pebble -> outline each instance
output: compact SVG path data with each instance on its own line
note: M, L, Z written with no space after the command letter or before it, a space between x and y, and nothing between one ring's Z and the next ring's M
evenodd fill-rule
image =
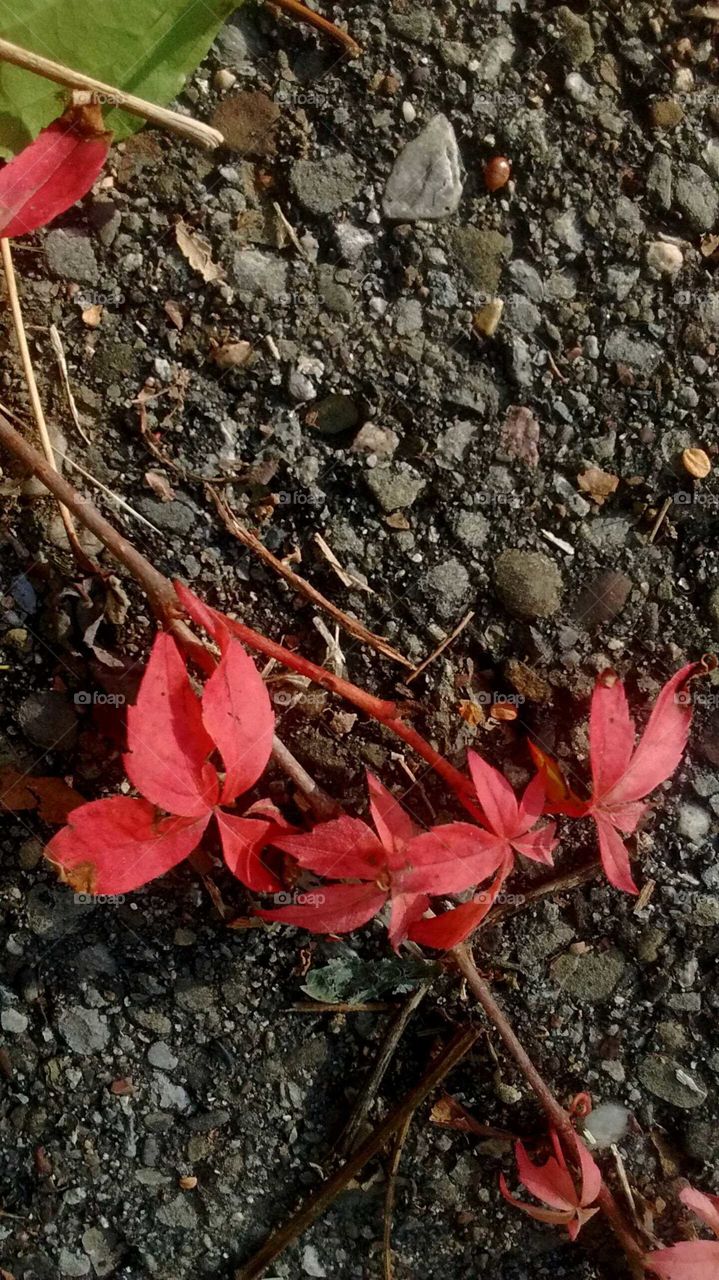
M669 98L655 100L650 107L650 118L653 127L659 129L676 127L684 117L684 110L681 104L675 99Z
M355 162L348 154L341 153L316 160L303 159L296 161L292 169L290 180L293 191L300 204L309 212L318 215L330 214L357 198L362 182L362 177Z
M327 1276L327 1271L321 1263L316 1248L309 1245L303 1249L302 1256L302 1268L304 1273L308 1276L318 1278L322 1278Z
M147 1056L149 1063L154 1067L166 1071L171 1071L175 1069L178 1064L178 1059L172 1052L167 1044L162 1041L158 1041L149 1047Z
M715 183L701 167L695 164L688 164L679 170L674 181L674 206L683 216L693 230L699 232L713 230L719 216L719 191Z
M612 621L623 609L629 597L632 587L632 582L625 574L616 570L605 570L590 582L580 593L573 612L576 621L588 631L594 631Z
M385 188L382 204L383 215L390 221L405 222L442 219L454 213L458 208L463 192L460 157L454 130L449 120L443 115L436 115L421 133L407 144L398 156Z
M594 1004L608 999L618 984L624 972L626 965L625 957L617 948L610 948L604 952L592 951L579 955L567 953L558 957L551 966L552 978L562 991L567 993L581 1003Z
M74 229L54 229L48 233L45 242L45 252L48 265L54 275L80 283L97 284L100 278L100 270L92 243L88 236Z
M585 1134L590 1133L593 1140L593 1147L600 1150L608 1148L621 1141L626 1133L629 1122L629 1113L626 1108L617 1103L607 1102L594 1107L584 1122L582 1127Z
M707 810L695 804L685 801L679 808L677 818L677 830L679 834L687 838L696 844L700 844L707 836L711 825L711 817Z
M572 64L576 66L590 61L594 57L595 47L591 29L589 23L566 6L558 8L556 15L562 32L561 42L565 52Z
M317 395L316 383L320 381L324 374L324 364L316 358L304 356L300 356L296 364L289 372L287 386L288 392L291 398L298 403L304 403L316 399Z
M495 568L495 585L498 596L509 613L520 619L532 619L549 617L559 609L563 587L561 574L556 564L541 553L518 550L509 550L500 555Z
M675 276L682 268L684 259L681 249L676 245L662 241L655 241L648 246L646 258L648 267L653 271L661 275Z
M654 344L628 329L620 328L613 333L605 344L604 353L607 360L613 363L625 364L645 374L653 373L661 358L661 350Z
M496 230L478 228L474 224L454 229L451 238L451 243L454 255L470 280L477 288L490 295L495 294L498 290L504 262L511 254L511 240Z
M0 1025L4 1031L14 1035L22 1035L27 1029L29 1020L27 1016L21 1012L12 1008L8 1008L3 1010L0 1016Z
M59 1272L64 1276L75 1278L87 1276L90 1271L91 1265L89 1257L70 1252L68 1249L64 1248L60 1250L58 1261Z
M706 1101L707 1091L703 1083L694 1072L686 1069L674 1059L658 1054L649 1054L641 1062L638 1071L639 1080L650 1093L673 1106L683 1109L694 1109L702 1105Z
M382 510L389 514L399 509L409 509L424 490L426 482L415 472L408 469L401 470L396 467L375 469L366 475L366 483Z
M431 569L425 578L425 585L430 597L434 602L438 615L445 620L452 619L461 607L467 602L470 592L470 578L464 564L455 558L449 558Z
M482 515L473 511L466 510L460 512L456 517L453 523L453 531L457 539L469 548L474 550L483 546L488 538L490 530L489 521Z
M347 262L354 265L360 261L364 254L374 242L374 235L350 222L341 222L335 227L334 234L340 253Z
M69 751L74 747L77 735L77 717L74 707L63 693L53 691L30 693L19 706L18 719L23 732L33 744L46 750Z
M499 35L490 39L482 50L476 70L476 79L482 83L493 85L498 83L504 72L511 64L515 54L516 48L514 41L507 35Z
M63 1011L58 1018L58 1029L61 1037L72 1051L84 1057L105 1049L109 1040L109 1029L106 1019L102 1018L96 1009L75 1006Z
M288 282L288 265L286 261L270 253L255 249L242 248L235 253L233 261L233 280L240 293L251 297L260 296L276 301L287 292Z

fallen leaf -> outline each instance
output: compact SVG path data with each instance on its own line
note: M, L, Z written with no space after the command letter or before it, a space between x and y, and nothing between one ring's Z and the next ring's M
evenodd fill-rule
M212 258L212 247L199 233L192 231L181 218L175 226L176 239L178 247L193 269L199 272L206 283L223 279L225 274L223 268L214 262Z
M466 1108L450 1095L444 1093L433 1106L430 1113L430 1122L438 1126L449 1128L462 1132L478 1134L485 1137L485 1129L480 1125Z
M99 107L77 107L73 106L39 134L35 140L0 170L0 234L4 237L19 237L51 222L88 192L101 172L109 150L111 134L105 131Z
M476 727L485 723L486 719L485 711L481 705L470 700L462 700L459 704L459 713L463 720L472 727Z
M149 469L145 474L144 478L147 483L160 500L164 503L172 502L175 497L175 493L168 479L163 473Z
M709 234L702 237L700 244L700 250L703 257L710 258L719 250L719 235Z
M32 776L21 772L11 765L0 767L0 809L16 812L36 809L41 819L52 824L63 824L73 810L85 803L85 799L61 778Z
M577 481L580 489L589 495L598 506L603 505L607 498L615 492L619 484L619 478L596 467L588 467L584 472L577 476Z
M539 460L538 444L540 436L540 427L538 421L526 406L510 406L500 432L500 447L503 452L533 468L537 467Z
M171 300L164 302L164 310L168 317L178 330L182 331L184 327L185 319L184 313L179 304Z

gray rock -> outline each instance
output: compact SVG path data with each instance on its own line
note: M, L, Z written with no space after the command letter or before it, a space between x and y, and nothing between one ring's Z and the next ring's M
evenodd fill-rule
M540 553L518 550L508 550L498 558L495 571L495 585L498 596L508 612L521 619L531 619L549 617L559 609L563 587L561 574L555 563Z
M711 817L707 810L700 806L686 801L679 808L677 818L677 832L697 844L701 844L708 834L711 826Z
M149 1063L154 1067L161 1070L168 1071L174 1070L178 1063L178 1059L172 1052L168 1045L162 1041L156 1041L150 1048L147 1055Z
M56 276L82 283L97 284L100 278L99 268L92 243L86 235L74 229L55 229L48 233L45 243L45 249L48 266Z
M266 55L267 49L266 41L262 37L248 11L236 10L233 16L219 32L216 43L217 52L222 64L230 69L247 72L247 64Z
M97 1277L101 1278L111 1274L121 1260L123 1252L123 1245L114 1231L91 1227L82 1234L82 1246L90 1259Z
M484 46L479 57L479 65L475 74L480 82L486 84L496 84L500 79L504 71L512 62L516 47L512 39L504 35L499 35L490 39Z
M520 294L516 294L510 297L505 307L504 314L505 323L510 327L524 334L531 334L536 330L541 322L541 313L537 306L528 298Z
M317 215L331 214L357 197L362 181L362 177L352 157L346 153L340 153L317 160L298 160L293 166L290 179L292 188L300 204L308 211Z
M320 1261L316 1248L309 1245L302 1250L302 1271L308 1276L320 1279L327 1276L327 1271Z
M438 454L437 461L439 465L452 465L462 460L477 431L475 423L465 421L461 421L455 423L442 433L437 443Z
M77 716L74 708L63 693L53 691L30 693L19 706L18 718L22 731L33 744L46 750L70 751L74 746L77 734Z
M240 293L251 297L260 296L275 301L288 291L288 264L276 255L256 249L244 248L236 252L233 263L233 280Z
M3 1009L0 1015L0 1025L2 1029L10 1034L17 1035L23 1034L27 1030L29 1018L23 1013L13 1008Z
M455 558L450 558L433 567L425 577L425 587L437 613L443 619L453 618L456 613L468 599L471 588L469 575L463 564Z
M383 510L388 513L401 509L409 509L424 490L426 482L415 472L409 469L391 468L374 469L366 475L366 482L375 499Z
M395 328L398 335L403 336L409 336L420 332L423 327L423 309L418 299L411 298L409 299L399 299L395 309Z
M638 1075L642 1084L650 1093L673 1106L683 1109L693 1109L703 1105L707 1096L707 1090L704 1084L696 1075L694 1071L686 1069L674 1059L658 1054L648 1054L639 1065Z
M476 512L467 510L459 513L453 523L453 532L458 540L471 549L478 549L486 542L490 529L489 521L482 515Z
M488 294L495 294L498 289L504 263L511 253L512 243L510 239L493 229L482 229L471 225L459 227L452 233L451 244L455 257L471 282L479 289Z
M719 216L719 191L714 180L697 164L688 164L679 170L674 180L674 205L694 230L698 232L712 230Z
M374 236L369 232L349 222L342 222L337 225L334 232L339 250L345 260L353 265L360 261L365 252L374 242Z
M571 63L576 66L581 65L591 60L594 55L595 48L591 30L589 23L566 6L558 9L556 14L562 33L562 45Z
M393 34L408 41L424 44L431 38L433 27L432 13L422 6L405 12L390 11L387 20L387 26Z
M690 909L687 914L693 924L701 928L715 928L719 923L719 896L706 894L698 894L694 898Z
M186 1090L180 1085L175 1083L161 1071L158 1070L152 1086L154 1098L160 1109L164 1111L172 1111L187 1112L191 1105L191 1100Z
M391 221L410 222L445 218L455 212L459 205L463 188L460 156L453 127L445 116L439 115L433 118L421 133L407 144L397 158L385 189L382 205L384 216Z
M629 1120L629 1113L626 1108L616 1103L602 1103L593 1109L583 1124L583 1132L591 1134L594 1147L598 1149L606 1149L621 1141L627 1131Z
M667 213L671 207L673 200L673 170L671 157L661 150L655 154L647 176L646 190L647 194L654 204Z
M549 956L555 953L572 941L574 934L573 929L561 920L555 919L546 925L530 928L525 936L519 949L519 962L523 970L530 971Z
M75 1278L79 1277L83 1277L89 1274L91 1265L89 1258L85 1256L70 1252L67 1248L60 1249L58 1264L59 1270L62 1275Z
M83 1056L102 1051L106 1048L109 1038L109 1029L106 1019L102 1018L96 1009L74 1006L61 1013L58 1019L58 1029L62 1038L71 1050Z
M163 1205L157 1210L156 1217L163 1225L169 1228L187 1231L197 1230L198 1222L197 1214L188 1196L180 1194L171 1201Z
M197 508L190 499L184 500L176 494L175 499L170 502L163 502L155 498L142 496L135 500L135 507L157 528L165 532L185 538L202 525L202 518Z
M610 622L622 611L629 597L632 587L632 582L626 575L616 570L605 570L589 583L580 593L573 612L575 620L589 631L593 631Z
M661 359L661 350L653 343L639 336L629 329L621 328L614 331L606 343L604 351L605 357L609 362L625 364L647 375L652 373Z
M582 1003L594 1004L608 999L618 984L627 965L622 953L615 947L603 952L591 952L581 955L567 953L557 958L550 967L553 979L561 989Z
M323 303L332 313L348 316L353 314L355 307L354 299L350 290L335 278L335 267L324 265L319 269L319 293Z
M542 303L544 296L544 285L536 269L526 262L520 259L511 261L507 269L507 274L519 290L534 303Z

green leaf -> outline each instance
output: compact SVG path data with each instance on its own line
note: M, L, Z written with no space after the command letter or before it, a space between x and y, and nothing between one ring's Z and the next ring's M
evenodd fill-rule
M310 971L302 990L313 999L325 1003L348 1003L357 1004L376 999L389 992L406 993L428 981L439 971L439 966L433 963L413 958L399 959L390 958L373 961L364 961L354 952L348 949L345 954L332 960L324 967Z
M204 58L220 28L238 5L238 0L95 0L0 0L0 32L3 38L123 90L165 106L180 92L186 78ZM0 64L0 154L14 154L28 144L44 126L62 113L70 92L43 78L5 63ZM142 120L115 109L106 111L107 126L119 140L142 127Z

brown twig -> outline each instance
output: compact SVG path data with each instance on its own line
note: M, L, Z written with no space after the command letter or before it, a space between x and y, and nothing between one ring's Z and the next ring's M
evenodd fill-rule
M235 1273L235 1280L257 1280L274 1261L324 1213L351 1181L403 1126L406 1121L472 1048L481 1033L476 1029L470 1028L456 1033L426 1071L422 1078L401 1103L392 1110L367 1139L321 1187L313 1193L283 1227L272 1234L256 1254Z
M495 1027L509 1052L535 1094L547 1117L558 1133L570 1156L576 1157L578 1139L570 1118L553 1094L516 1035L508 1019L494 997L488 983L477 970L469 946L463 944L454 948L451 953L470 990L481 1006L488 1019ZM603 1181L597 1201L636 1275L644 1274L641 1262L645 1250L632 1227L627 1221L609 1187Z
M209 673L214 670L215 662L207 648L196 637L180 616L180 607L171 582L162 574L105 519L89 500L81 496L11 425L0 413L0 444L22 462L104 545L110 554L125 567L142 588L155 615L204 671ZM280 766L307 798L318 818L332 816L337 812L337 803L314 782L285 745L275 738L273 754Z
M413 670L405 682L408 685L427 669L427 667L437 659L454 641L460 635L475 616L473 611L470 611L457 626L420 665Z
M341 43L350 57L355 58L361 56L362 48L349 34L328 20L316 13L298 0L266 0L270 7L274 7L328 35L337 42Z
M396 1196L397 1178L404 1146L413 1118L413 1114L407 1117L402 1127L395 1136L391 1158L387 1172L384 1212L383 1247L383 1274L384 1280L394 1280L394 1271L391 1242L393 1214Z
M12 43L0 38L0 59L73 90L88 91L92 100L113 107L119 108L141 117L153 124L173 132L208 149L214 149L224 142L223 135L216 129L192 118L156 105Z
M228 532L254 553L299 593L325 612L352 636L381 654L410 669L413 664L390 645L386 640L372 632L360 622L348 615L297 574L265 546L260 539L239 520L216 490L209 484L204 487L213 502Z
M516 895L518 901L501 903L493 908L480 924L482 929L496 925L502 920L515 915L547 897L554 897L579 887L597 878L601 871L601 865L598 859L594 859L580 867L550 878L527 889L524 893Z
M295 1003L284 1011L305 1014L338 1014L361 1013L378 1013L391 1011L394 1007L391 1003L378 1001L357 1003L347 1002L336 1002L332 1003L310 1000Z
M409 1023L431 986L431 982L425 982L410 996L389 1024L380 1049L373 1066L356 1099L349 1117L336 1145L339 1154L346 1154L354 1148L373 1102L389 1067L398 1045Z

